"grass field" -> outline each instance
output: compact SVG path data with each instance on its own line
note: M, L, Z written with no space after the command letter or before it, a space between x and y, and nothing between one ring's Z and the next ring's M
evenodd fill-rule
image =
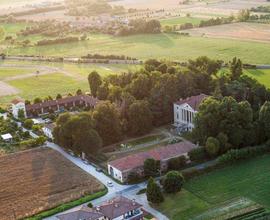
M72 56L80 56L90 53L113 54L121 55L122 54L141 59L158 58L168 59L187 60L191 58L195 58L206 55L212 58L221 59L226 61L230 60L235 56L241 58L245 62L262 64L263 63L269 63L270 57L270 44L227 39L215 39L196 37L185 37L172 34L159 34L155 35L140 35L125 37L117 37L106 35L91 35L88 41L64 44L46 46L10 48L8 53L16 55L20 54L37 55ZM259 54L265 54L262 56L256 56Z
M197 25L199 24L201 20L206 20L202 18L192 17L175 17L177 18L172 18L164 19L160 20L161 25L164 26L168 25L169 26L179 25L187 23L192 23L193 25Z
M245 70L244 73L251 77L256 79L257 80L261 83L265 85L268 88L270 88L270 69L248 69L250 70Z
M6 68L0 68L0 80L3 80L9 77L17 76L22 75L28 74L35 73L36 69L18 68L8 68L4 67Z
M85 195L88 195L104 189L104 186L93 177L83 171L74 165L59 154L50 149L42 148L38 148L32 150L0 157L1 180L0 185L0 219L14 219L14 214L17 220L54 207L60 204L75 200Z
M268 165L270 162L270 155L266 155L254 159L233 165L190 180L184 186L184 190L178 194L166 197L165 203L158 207L161 211L168 215L169 218L173 220L180 219L189 219L194 217L199 214L197 210L204 211L209 208L233 199L240 197L244 197L249 199L270 209L270 168Z

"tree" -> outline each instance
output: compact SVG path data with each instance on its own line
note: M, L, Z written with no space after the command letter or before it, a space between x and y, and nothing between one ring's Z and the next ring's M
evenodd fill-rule
M34 104L42 103L42 99L40 97L36 97L33 102L34 102Z
M144 161L144 175L147 177L152 176L156 176L160 171L160 161L156 161L156 160L152 158L149 158Z
M232 80L236 80L240 78L240 77L243 73L242 66L242 62L241 60L236 58L235 56L232 61L231 63L230 61L230 66L231 78Z
M148 181L146 193L147 199L148 201L155 204L162 203L164 201L164 197L161 191L161 188L157 184L151 176L150 179Z
M57 100L62 99L62 95L61 94L57 94L56 98Z
M21 120L25 119L25 111L23 109L19 109L18 114L18 118Z
M102 83L102 80L100 75L95 71L91 72L88 76L88 80L90 88L91 93L95 98L97 95L97 93L98 89Z
M179 157L173 158L168 161L168 170L178 170L185 166L186 164L187 159L186 158L185 156L181 156Z
M163 184L164 191L167 193L175 193L180 191L182 187L184 180L183 176L177 171L171 171L166 174Z
M119 86L112 86L109 91L108 99L112 101L112 102L116 102L120 101L122 92L122 88Z
M212 137L208 137L207 139L205 148L207 153L212 157L217 156L218 152L219 154L220 148L220 144L218 140L218 139Z
M106 100L108 97L109 93L109 89L108 84L104 83L106 84L103 84L98 88L97 93L97 98L100 100Z
M122 132L120 116L119 112L115 104L113 104L108 101L104 102L100 102L96 107L94 110L92 115L96 125L95 127L97 131L101 137L103 141L104 145L115 143L121 140L122 136Z
M128 110L128 126L130 134L135 135L142 135L147 133L151 131L152 127L152 122L153 118L152 113L149 107L149 103L146 101L136 101L132 104L131 104Z
M249 20L250 16L250 10L246 9L243 9L239 11L238 15L238 19L240 22L244 22L248 20Z
M270 139L270 102L268 101L264 103L259 112L259 117L260 125L262 129L264 136L268 139Z
M94 128L94 122L90 113L80 113L76 115L72 115L68 113L64 113L59 116L56 122L56 127L53 132L54 138L56 143L66 148L70 149L79 154L83 152L87 154L94 154L98 152L102 145L102 140L97 132Z
M81 89L78 89L76 92L76 94L77 96L82 95L83 95L83 93Z
M31 129L34 124L34 123L32 119L26 119L23 124L23 126L27 129Z
M149 77L145 74L140 74L137 78L132 81L129 85L127 89L135 98L140 100L145 98L149 96L150 88L150 81Z

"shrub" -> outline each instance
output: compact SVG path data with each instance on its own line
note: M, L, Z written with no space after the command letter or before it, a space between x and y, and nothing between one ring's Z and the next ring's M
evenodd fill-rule
M178 170L182 168L186 165L186 160L187 160L185 156L181 156L179 157L173 158L168 161L168 170Z
M180 191L182 187L184 180L183 176L178 172L176 171L171 171L166 174L163 184L164 191L167 193L175 193Z
M206 151L207 152L209 156L213 157L217 155L218 154L220 149L220 145L219 140L213 137L208 137L206 143L205 147Z
M191 161L197 161L195 162L201 161L207 158L207 155L205 149L203 147L199 147L197 148L196 148L192 150L188 153L188 155Z
M127 180L128 178L127 182L130 184L134 184L139 182L143 179L135 172L130 172L132 173L129 173L128 177Z
M30 119L26 119L23 124L23 126L27 129L32 129L32 127L34 124L34 122Z

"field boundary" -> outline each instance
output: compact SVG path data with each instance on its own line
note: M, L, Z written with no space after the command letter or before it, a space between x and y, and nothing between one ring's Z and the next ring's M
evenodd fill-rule
M81 198L64 204L57 206L56 207L42 212L31 217L23 218L26 220L41 220L43 219L65 211L75 207L91 201L99 198L107 194L108 190L106 187L103 190L90 195L85 196Z

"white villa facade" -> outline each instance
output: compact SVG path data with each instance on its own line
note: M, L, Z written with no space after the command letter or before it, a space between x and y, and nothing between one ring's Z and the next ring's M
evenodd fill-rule
M26 107L24 101L19 99L14 99L16 100L13 100L11 104L12 104L11 108L12 114L15 118L18 118L19 111L22 110L24 113L26 117Z
M184 130L191 131L194 127L194 118L196 114L198 111L199 106L204 99L208 97L208 96L204 94L201 94L197 96L193 96L186 99L182 99L177 102L174 103L174 126L180 128L182 128Z

